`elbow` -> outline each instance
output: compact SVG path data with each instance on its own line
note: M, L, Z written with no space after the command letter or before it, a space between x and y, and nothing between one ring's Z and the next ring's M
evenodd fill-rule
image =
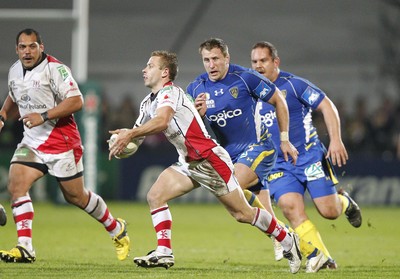
M162 123L164 124L160 125L160 131L163 131L167 129L168 127L168 123Z
M80 97L79 99L78 97L74 103L74 109L75 107L74 112L76 112L82 110L84 103L83 97Z

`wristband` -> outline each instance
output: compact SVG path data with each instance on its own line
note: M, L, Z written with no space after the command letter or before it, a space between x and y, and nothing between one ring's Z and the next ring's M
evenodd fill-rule
M289 136L288 132L281 132L280 135L280 140L283 141L289 141Z
M45 122L49 119L48 116L48 112L46 111L40 114L43 120L43 122Z

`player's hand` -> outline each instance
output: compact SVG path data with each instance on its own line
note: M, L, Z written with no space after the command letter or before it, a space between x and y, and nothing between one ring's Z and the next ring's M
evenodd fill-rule
M19 118L18 120L23 122L24 126L25 126L30 129L34 127L38 126L44 123L44 121L40 113L29 113Z
M299 152L297 150L291 143L290 141L281 141L280 147L283 154L286 162L289 161L289 155L292 159L292 164L295 165L296 165L298 157Z
M200 93L196 98L194 102L194 104L201 117L205 117L204 116L206 113L207 108L206 103L206 94L204 93Z
M331 141L329 145L328 151L326 155L326 159L330 158L332 162L332 164L341 167L342 165L346 165L346 163L348 159L348 154L346 149L342 141Z
M118 136L111 146L109 148L109 161L110 159L111 161L112 157L117 156L121 153L131 140L130 134L129 133L130 129L116 129L118 130L109 131L110 134L117 134ZM106 141L109 142L109 141L110 140Z

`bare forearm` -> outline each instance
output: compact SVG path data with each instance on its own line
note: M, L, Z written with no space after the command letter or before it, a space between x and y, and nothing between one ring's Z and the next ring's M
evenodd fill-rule
M165 120L158 117L156 117L142 125L142 126L131 129L130 133L129 133L131 138L135 138L150 135L157 134L163 131L167 128L167 125L165 124Z
M5 120L12 118L17 118L19 113L18 112L18 108L16 104L12 100L8 95L0 111L0 114L4 119Z
M53 108L48 110L47 112L48 114L48 118L51 119L60 118L68 116L82 109L83 105L83 101L81 97L80 96L76 96L74 97L68 98L64 100L58 105Z

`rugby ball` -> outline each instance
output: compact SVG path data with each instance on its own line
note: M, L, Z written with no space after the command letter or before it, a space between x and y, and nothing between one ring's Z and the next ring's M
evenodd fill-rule
M7 217L6 212L3 206L0 203L0 226L2 226L6 225L7 221Z
M138 139L132 139L120 154L113 156L116 157L114 158L121 159L129 157L134 154L138 150L139 144L137 140ZM111 147L118 136L118 134L112 134L108 142L109 143L109 147Z

